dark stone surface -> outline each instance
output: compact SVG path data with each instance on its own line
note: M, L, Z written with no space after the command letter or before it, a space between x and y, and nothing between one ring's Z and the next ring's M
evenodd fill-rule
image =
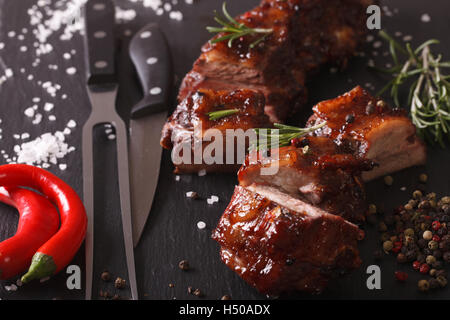
M219 258L218 245L209 237L232 193L236 180L235 175L182 176L178 183L172 173L169 151L163 153L161 173L153 207L141 241L135 252L139 293L142 299L200 299L187 293L188 286L201 289L207 299L220 299L225 293L236 299L255 299L264 298L224 265ZM66 157L68 169L62 172L56 167L49 168L82 194L81 155L81 128L89 113L90 108L84 85L82 36L76 35L72 40L64 42L55 38L49 39L54 47L53 53L41 57L40 67L32 68L33 52L19 53L20 41L6 37L10 30L20 31L24 27L28 27L29 18L25 11L35 2L28 0L14 1L0 0L0 42L6 42L6 48L0 51L0 61L14 70L15 76L0 86L0 113L2 133L1 148L10 153L17 142L12 137L13 133L29 132L33 138L45 132L62 129L71 118L79 124L67 141L78 149ZM121 230L114 141L108 140L103 129L95 133L96 153L95 179L96 183L94 299L101 289L127 296L127 290L117 291L113 286L113 282L105 283L100 278L102 271L107 270L115 277L127 277ZM393 257L387 257L380 262L375 262L371 253L379 247L377 230L373 227L366 225L367 238L360 245L363 266L351 274L332 282L322 295L311 296L304 294L291 295L285 298L330 299L448 298L449 289L425 295L418 292L415 285L420 276L412 271L407 284L395 283L394 270L412 270L409 266L398 266ZM167 15L158 18L149 7L145 9L128 1L115 1L123 8L132 7L138 9L138 17L130 23L117 26L118 42L125 49L129 38L123 35L126 29L136 31L150 21L159 21L171 45L178 82L183 77L199 54L201 45L209 38L204 26L212 24L212 10L220 8L221 0L196 0L194 5L178 4L185 16L182 22L170 20ZM422 1L391 0L389 4L391 10L399 8L393 17L383 16L382 26L392 34L397 31L413 36L413 44L417 45L428 38L439 38L443 43L437 48L448 60L450 21L449 17L450 3L445 0L434 0L432 6ZM450 154L448 150L429 148L429 161L426 168L413 168L394 174L394 185L388 189L380 180L369 183L367 188L370 201L387 211L405 202L418 183L418 175L425 171L429 177L428 190L437 192L441 196L450 194L449 166ZM378 91L386 80L364 67L375 49L368 44L364 51L367 56L354 58L346 71L331 74L326 70L311 80L309 103L297 119L291 119L291 124L302 124L311 112L310 107L321 100L332 98L359 84L372 83ZM35 282L20 288L15 292L6 292L3 288L16 280L0 281L0 299L83 299L85 290L66 290L66 275L63 271L45 283ZM118 55L121 85L117 105L121 114L126 118L131 107L140 98L139 87L129 60L123 52ZM36 96L55 103L56 122L43 121L39 126L32 125L30 120L23 115L23 111L32 104L31 99ZM0 240L13 235L17 224L17 215L13 209L0 205ZM375 263L380 265L382 273L382 290L369 291L366 286L366 267ZM60 93L68 93L68 100L52 99L36 84L36 80L58 82L62 87ZM229 3L229 9L234 14L251 8L259 0L243 0ZM84 246L72 262L84 269ZM192 267L189 271L179 270L178 262L187 259ZM203 200L186 199L186 191L196 191ZM205 199L212 195L220 196L220 202L209 206ZM73 49L77 52L70 61L64 60L62 54ZM383 54L388 48L384 45L375 61L389 61ZM76 66L78 73L70 76L65 73L65 67ZM422 12L431 15L431 23L422 23L420 19ZM199 231L196 225L199 220L206 222L207 228ZM29 35L23 41L31 50L33 41ZM48 64L58 64L60 69L48 70ZM30 82L25 76L31 72L36 78ZM25 74L20 73L21 66L27 70ZM404 185L408 191L400 190Z

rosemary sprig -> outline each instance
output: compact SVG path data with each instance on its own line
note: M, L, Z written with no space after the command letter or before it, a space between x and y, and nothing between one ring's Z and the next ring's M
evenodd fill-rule
M208 26L206 29L211 33L227 33L211 41L211 43L216 43L228 40L228 47L232 47L233 41L241 37L249 35L263 34L263 36L259 38L255 41L250 44L250 48L252 48L265 39L267 35L273 32L273 29L257 28L251 28L242 23L238 23L228 12L226 8L226 2L223 2L222 9L225 18L221 17L215 10L215 16L214 20L223 27L212 27Z
M443 148L450 140L450 75L443 75L442 68L450 68L450 62L441 62L442 56L440 55L435 56L431 51L430 47L435 44L439 44L439 40L432 39L425 42L414 50L408 42L404 47L384 31L380 31L380 36L389 43L390 51L394 64L393 68L387 69L373 68L379 71L390 74L394 77L387 84L377 95L380 95L389 90L396 106L400 107L400 102L399 93L405 82L412 83L409 89L409 94L407 102L410 109L410 114L412 121L418 129L418 134L431 143L439 143ZM407 59L400 63L399 54L404 55Z
M225 109L227 110L223 110L208 112L207 115L209 116L209 120L215 120L232 115L239 112L239 109Z
M274 125L275 129L263 128L257 128L253 129L256 133L258 135L258 139L255 141L251 141L250 146L250 150L263 150L269 148L271 149L290 145L292 139L299 138L317 130L326 125L326 121L308 128L302 128L275 123Z

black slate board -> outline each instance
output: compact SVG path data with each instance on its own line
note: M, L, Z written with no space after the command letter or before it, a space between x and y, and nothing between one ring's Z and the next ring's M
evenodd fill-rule
M200 288L205 294L205 299L217 299L227 293L235 299L256 299L265 298L250 287L220 261L217 244L209 237L231 195L236 181L235 175L183 176L176 182L168 151L163 154L161 173L153 207L141 241L135 252L138 286L141 299L199 299L187 293L187 287ZM82 125L89 113L90 108L84 85L82 36L77 35L70 41L63 42L55 38L49 39L54 47L53 53L42 57L40 66L34 68L30 65L33 59L32 50L21 54L18 47L24 43L31 48L33 41L29 35L23 41L7 38L9 30L19 31L30 23L26 11L35 1L0 1L0 42L6 42L6 48L0 51L0 61L13 69L16 76L0 86L0 113L2 133L1 148L11 153L16 141L12 138L13 133L29 132L33 138L45 132L62 129L71 118L79 124L67 141L78 149L67 156L68 169L64 172L53 166L50 170L68 182L78 193L82 193L80 139ZM119 64L121 86L118 99L118 110L126 119L130 108L141 97L130 61L123 50L129 40L125 30L136 31L150 21L159 22L168 37L174 59L177 82L189 71L193 62L199 55L201 46L209 37L204 26L212 24L212 11L220 8L222 0L195 0L195 5L186 5L181 0L177 8L183 12L184 18L181 22L170 20L167 15L157 17L150 8L142 9L141 5L127 1L115 1L120 7L137 9L138 17L131 22L117 26L118 43L122 49ZM95 265L93 297L97 298L101 289L127 296L127 291L116 292L112 285L99 280L102 270L108 270L115 276L127 277L121 231L114 141L108 140L103 129L95 133L96 153L95 179L97 183L95 209ZM419 298L444 299L449 297L449 289L426 295L420 294L415 287L419 276L412 273L407 284L397 284L392 276L396 269L410 270L410 266L397 266L392 256L377 262L382 272L382 290L368 290L366 286L366 267L375 263L371 254L378 246L378 234L374 227L366 226L367 238L360 244L363 266L351 274L331 282L327 290L320 295L312 296L301 293L283 298L326 299L392 299ZM433 0L433 6L423 1L391 0L388 5L395 17L383 16L382 27L392 34L397 31L413 36L414 46L431 37L441 39L440 51L449 59L450 3L445 0ZM425 171L430 178L426 188L437 192L439 196L450 194L450 151L428 148L429 159L426 168L413 168L394 174L395 184L388 189L380 180L369 183L367 189L370 201L387 211L405 202L418 183L418 175ZM325 70L311 81L308 105L298 117L289 121L293 124L302 124L311 112L309 108L319 101L337 96L359 84L371 83L379 90L384 82L378 75L366 69L366 64L375 49L379 54L375 61L388 61L388 57L381 56L388 48L373 49L369 43L364 50L365 57L354 57L346 71L333 74ZM0 281L0 299L83 299L84 290L67 290L66 285L67 274L62 272L44 283L35 282L20 288L15 292L8 292L3 288L16 280ZM56 122L43 121L39 126L34 126L23 114L24 109L31 105L31 99L36 96L55 103ZM13 235L17 224L17 215L13 209L0 204L0 241ZM68 100L52 99L36 84L37 79L62 84L61 92L68 95ZM259 0L229 1L229 9L234 14L244 11L257 4ZM178 261L188 259L193 269L185 273L178 269ZM84 247L72 261L84 270ZM187 191L197 191L204 200L192 201L184 196ZM206 196L218 195L221 201L213 205L206 204ZM70 61L63 59L62 54L73 49L77 52ZM74 65L78 71L76 75L69 76L63 70ZM421 23L421 13L428 13L431 17L430 23ZM196 225L198 221L206 221L207 229L199 230ZM57 71L48 69L48 64L56 64L60 67ZM34 73L34 82L26 79L27 73ZM19 72L22 67L26 69L25 75ZM400 190L404 185L408 191Z

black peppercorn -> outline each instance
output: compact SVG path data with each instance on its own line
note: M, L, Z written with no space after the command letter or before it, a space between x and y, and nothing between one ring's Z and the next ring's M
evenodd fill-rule
M443 258L445 262L450 263L450 251L448 251L443 254Z
M443 269L443 262L440 260L436 260L432 265L432 267L438 270Z
M121 289L124 288L126 284L126 280L123 279L119 277L117 277L117 279L115 281L114 285L117 289Z
M405 254L401 253L400 252L397 256L397 262L399 263L403 263L407 262L407 259Z
M374 105L372 101L369 101L366 107L366 111L365 109L367 115L368 115L372 114L375 110L375 109Z
M443 258L441 257L443 256L442 251L438 250L436 250L433 252L433 256L437 259Z
M417 252L413 250L408 250L406 253L406 260L408 261L412 261L416 259L417 259Z
M198 297L202 297L203 295L203 294L200 289L196 288L198 289L196 289L193 291L193 295L197 296Z
M443 277L447 277L447 273L446 270L442 269L441 270L437 270L435 276L437 277L441 276Z
M288 258L287 260L286 258L285 264L288 266L293 265L295 261L294 259Z
M355 119L354 115L352 114L348 114L345 119L346 123L353 123Z
M185 271L189 270L190 266L189 267L189 262L186 260L181 260L178 265L180 269Z
M435 289L441 286L440 285L440 284L438 280L433 278L429 280L430 289Z
M110 281L111 277L110 273L108 271L104 271L101 275L101 279L106 282L106 281Z
M418 240L417 243L420 248L424 248L427 247L428 241L422 238Z
M418 260L421 264L424 263L425 263L426 257L424 254L418 254L417 257L417 262Z

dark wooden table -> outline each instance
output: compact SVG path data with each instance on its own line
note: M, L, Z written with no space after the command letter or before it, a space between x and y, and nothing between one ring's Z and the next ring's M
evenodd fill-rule
M220 261L217 244L209 238L232 193L236 180L235 175L182 176L178 182L173 175L169 152L165 151L153 207L141 241L135 251L139 293L142 299L199 299L187 293L188 286L202 289L206 299L217 299L227 293L235 299L264 299ZM17 143L12 134L27 132L34 138L40 134L63 129L71 118L79 124L67 139L78 150L66 156L67 170L62 171L55 166L48 169L66 181L81 195L82 191L81 158L81 128L89 113L90 107L85 88L82 38L78 33L69 41L60 41L57 34L48 40L53 46L53 53L42 56L40 66L34 67L33 37L29 32L23 40L8 37L8 32L13 30L20 34L22 28L30 28L27 10L35 1L30 0L12 1L0 0L0 42L5 42L5 48L0 51L0 76L4 64L14 70L14 76L0 86L1 149L13 155L13 146ZM195 5L186 5L183 0L175 8L183 12L184 18L182 22L169 19L168 14L159 17L150 9L129 1L115 1L122 8L134 8L139 13L134 20L117 26L118 54L121 86L116 107L126 120L130 108L140 97L139 87L130 62L124 51L130 38L127 30L134 32L152 20L160 23L170 42L178 82L190 68L200 51L200 47L209 37L204 26L212 24L212 10L220 8L221 0L195 0ZM96 183L95 220L95 260L93 297L98 298L99 290L107 290L125 297L129 295L128 290L116 291L111 283L104 283L100 278L101 271L108 270L114 276L127 277L120 218L114 139L110 141L102 128L95 132L95 179ZM299 294L285 298L331 299L449 298L449 289L426 295L421 294L415 289L419 275L411 274L409 283L401 285L394 281L393 272L398 269L409 270L409 266L397 266L392 256L376 263L371 253L379 246L377 230L373 227L366 226L367 238L360 244L363 266L349 275L331 282L329 288L320 296ZM434 0L432 4L422 1L390 0L388 6L394 17L383 15L381 26L392 34L412 35L414 45L433 37L443 41L438 48L449 59L450 3L446 0ZM430 148L427 167L409 169L395 174L393 187L387 188L380 180L369 183L367 187L370 201L387 210L405 202L418 183L418 175L425 171L429 177L427 189L435 191L441 196L450 194L450 151ZM374 49L370 42L364 49L365 56L353 58L347 71L335 73L325 70L311 81L308 107L292 123L302 125L311 112L309 107L322 100L337 96L358 84L380 89L385 80L366 68L367 60L373 59L382 65L390 59L382 54L388 47ZM44 283L35 282L19 288L16 292L7 292L3 286L13 284L16 279L0 281L0 299L82 299L84 295L84 281L82 290L68 290L66 286L67 274L63 271ZM32 97L42 97L41 106L46 101L54 103L57 121L52 122L45 119L38 125L32 125L22 112L32 104ZM14 209L0 205L0 241L14 234L18 218ZM375 263L382 268L382 290L368 290L366 286L366 267ZM234 14L245 11L260 0L229 1L229 9ZM59 83L61 87L57 97L51 98L36 81ZM82 247L72 263L80 266L84 271L84 247ZM187 258L193 269L184 273L178 267L178 262ZM187 191L197 191L204 200L192 201L184 196ZM219 196L220 202L209 206L205 199L213 194ZM75 66L78 72L74 75L66 75L65 68ZM428 13L432 20L427 23L421 22L422 13ZM63 53L77 50L70 60L63 59ZM197 227L197 221L204 221L208 227L200 231ZM58 64L58 70L49 70L48 64ZM26 53L19 50L23 44L30 48ZM29 73L34 74L34 81L26 80ZM67 100L60 99L63 93L67 94ZM372 56L375 50L379 56ZM399 190L405 185L406 191Z

